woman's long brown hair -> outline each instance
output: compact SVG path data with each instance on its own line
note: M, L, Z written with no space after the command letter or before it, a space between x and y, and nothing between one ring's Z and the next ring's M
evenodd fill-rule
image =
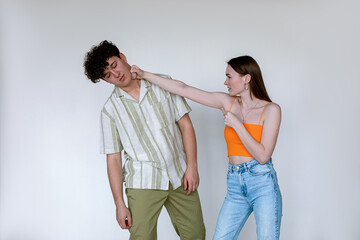
M259 99L264 100L271 102L271 100L266 90L259 65L257 63L252 57L248 56L239 56L228 61L228 64L238 73L242 76L248 74L252 77L251 78L249 85L250 89L250 96L252 99L252 95Z

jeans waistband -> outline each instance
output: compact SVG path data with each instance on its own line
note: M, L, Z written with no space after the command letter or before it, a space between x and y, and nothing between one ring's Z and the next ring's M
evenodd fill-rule
M252 160L241 164L233 165L229 163L228 166L228 171L231 172L237 172L242 171L246 169L248 169L256 165L261 164L255 159ZM272 166L272 160L270 157L270 160L264 165L268 165L267 164Z

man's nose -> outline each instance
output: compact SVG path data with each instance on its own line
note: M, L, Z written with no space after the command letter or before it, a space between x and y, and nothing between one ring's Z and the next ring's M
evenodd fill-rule
M120 73L117 71L113 69L109 71L116 77L118 77Z

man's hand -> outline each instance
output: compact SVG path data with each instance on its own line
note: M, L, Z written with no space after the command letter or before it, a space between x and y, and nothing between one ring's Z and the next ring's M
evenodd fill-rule
M187 190L187 195L188 195L193 192L196 191L199 185L199 176L197 168L193 167L188 167L185 173L184 178L184 190Z
M118 222L118 223L122 229L129 229L132 225L132 221L131 214L129 210L126 206L116 207L116 218Z

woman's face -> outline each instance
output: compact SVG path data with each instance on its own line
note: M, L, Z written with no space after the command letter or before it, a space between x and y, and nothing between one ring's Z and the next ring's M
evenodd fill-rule
M245 92L245 85L246 81L245 76L242 76L238 73L229 65L228 65L226 69L226 79L224 83L225 86L226 84L230 96L235 96L241 94L244 90Z

